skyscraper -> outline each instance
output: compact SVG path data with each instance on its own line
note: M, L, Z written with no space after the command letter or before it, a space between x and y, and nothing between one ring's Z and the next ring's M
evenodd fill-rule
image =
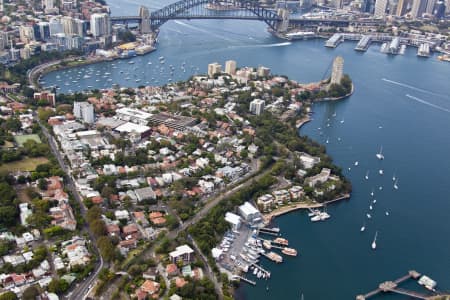
M4 10L4 0L0 0L0 12L3 12Z
M396 14L398 16L402 16L406 13L407 5L407 0L399 0L398 2Z
M412 4L411 14L412 18L420 18L425 11L426 10L427 2L426 0L413 0L413 6Z
M336 9L342 9L343 7L343 0L333 0L335 1L335 5Z
M434 13L434 9L436 4L436 0L428 0L427 3L425 11L428 14L432 14Z
M333 62L331 78L330 84L340 84L343 76L344 60L341 56L337 56L334 60Z
M386 11L388 3L388 0L376 0L375 5L375 10L374 15L377 17L383 17L386 15Z
M236 73L236 61L232 60L227 60L225 64L225 73L229 74L230 75L235 75Z
M111 25L109 15L106 13L96 13L91 15L90 24L90 28L91 32L94 37L107 36L111 35Z

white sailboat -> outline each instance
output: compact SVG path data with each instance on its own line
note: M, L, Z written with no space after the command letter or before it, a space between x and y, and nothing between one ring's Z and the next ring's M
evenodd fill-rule
M377 237L377 233L379 232L376 232L375 235L374 239L371 246L373 250L375 250L377 246L376 243Z
M368 219L371 219L371 216L368 212L366 215Z
M374 195L374 191L373 188L370 194L373 198Z
M393 187L394 187L394 189L398 190L398 183L397 185L398 181L399 180L396 180Z
M374 204L378 201L375 199L372 201L373 203Z
M359 165L359 162L357 161L355 161L354 165L357 166Z
M384 173L383 169L380 169L379 172L380 175L383 175Z
M369 179L369 175L368 177L369 173L369 169L366 173L365 178L367 181Z
M369 210L372 210L373 209L372 205L369 205Z
M343 118L340 122L342 124L345 122Z
M395 181L396 180L396 176L394 172L392 179L392 181Z
M387 210L385 213L386 216L389 216L389 212Z
M379 160L383 160L384 158L384 154L383 156L382 151L383 149L381 145L380 151L376 154L376 156Z

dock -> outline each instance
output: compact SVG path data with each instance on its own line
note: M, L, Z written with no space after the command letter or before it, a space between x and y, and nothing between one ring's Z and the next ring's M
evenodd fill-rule
M262 232L265 232L274 233L278 235L280 231L280 229L276 227L272 228L269 228L266 227L258 229Z
M238 278L243 281L252 285L256 286L256 282L241 276L235 275L233 276L236 278Z
M259 233L275 236L279 236L277 235L279 234L271 231L266 231L262 230L262 228L258 230L258 234Z
M356 51L360 51L365 52L369 47L372 41L372 37L367 35L364 35L360 40L355 48Z
M410 279L416 280L422 275L416 271L412 270L404 276L399 278L394 281L387 281L379 284L378 288L363 295L363 294L356 296L356 300L365 300L376 295L380 293L386 293L388 292L395 293L411 297L417 299L425 299L423 300L431 299L431 296L401 288L398 287L398 285Z
M275 242L274 242L271 240L263 239L259 237L256 239L263 241L263 242L265 241L270 243L270 248L280 249L281 250L285 248L287 246L279 246L279 244Z
M264 273L265 273L266 277L269 278L270 278L271 273L270 272L270 271L265 270L262 266L258 265L255 263L251 264L251 265L258 269Z

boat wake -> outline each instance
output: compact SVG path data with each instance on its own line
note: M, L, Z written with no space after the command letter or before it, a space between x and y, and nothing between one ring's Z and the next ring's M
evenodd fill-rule
M248 45L232 46L227 47L229 48L266 48L277 47L281 47L288 46L292 44L291 42L283 42L283 43L265 44Z
M414 96L407 94L406 93L406 97L407 97L418 102L429 106L442 111L450 113L450 109L445 108L429 102Z
M450 99L447 95L440 94L432 92L433 91L426 90L419 88L403 83L391 80L384 78L380 79L382 80L389 83L407 88L420 92L436 96L445 98Z

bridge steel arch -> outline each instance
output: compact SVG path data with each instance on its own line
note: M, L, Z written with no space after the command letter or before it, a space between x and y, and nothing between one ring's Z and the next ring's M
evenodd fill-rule
M217 1L213 0L181 0L154 11L150 15L150 25L152 30L156 30L166 22L172 19L175 19L190 9L200 5L209 4L217 4ZM278 25L283 19L275 12L262 7L256 1L242 0L222 0L219 2L229 4L235 7L247 10L254 14L258 19L265 22L271 29L276 31ZM188 18L190 17L186 16L184 17ZM230 18L234 18L231 15Z

